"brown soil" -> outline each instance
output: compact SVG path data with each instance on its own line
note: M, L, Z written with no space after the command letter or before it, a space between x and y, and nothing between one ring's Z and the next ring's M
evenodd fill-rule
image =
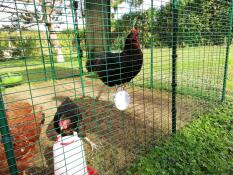
M14 101L27 101L35 105L42 105L46 118L38 144L38 153L35 157L34 162L35 167L30 167L26 174L53 174L53 164L52 147L56 133L53 131L52 122L57 107L66 96L77 99L77 104L80 106L87 130L87 136L100 147L96 151L91 151L89 145L85 143L85 151L88 164L95 168L101 174L119 174L127 168L135 158L147 149L157 143L161 137L171 133L171 94L163 91L153 90L127 86L125 89L129 92L132 101L129 108L123 112L116 109L112 101L112 95L116 90L113 88L103 87L101 81L84 77L85 87L85 95L83 98L81 86L80 77L61 80L36 83L29 85L22 85L7 89L4 95L5 105ZM178 129L184 126L187 122L192 120L192 111L199 102L185 98L178 97L177 126ZM100 90L105 91L98 100L94 98Z

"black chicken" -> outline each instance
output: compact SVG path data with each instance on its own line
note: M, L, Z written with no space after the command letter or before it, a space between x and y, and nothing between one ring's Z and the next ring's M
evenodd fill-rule
M82 138L88 142L91 145L92 149L97 148L97 145L93 143L90 139L86 137L85 128L85 126L82 119L82 116L79 109L78 105L73 102L68 96L61 104L57 109L57 111L54 117L54 127L56 131L58 134L62 134L62 136L68 135L72 135L74 133L72 132L77 132L78 136Z
M130 82L140 71L143 63L143 54L140 48L139 40L138 35L138 31L134 28L133 28L130 33L127 37L125 41L125 45L123 51L119 53L111 53L109 52L95 58L87 60L86 65L88 72L95 72L105 85L112 87L113 86L119 85Z

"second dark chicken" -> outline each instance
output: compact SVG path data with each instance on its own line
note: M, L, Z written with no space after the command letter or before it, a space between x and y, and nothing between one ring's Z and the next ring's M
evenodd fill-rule
M74 133L72 132L77 132L78 136L82 138L90 144L92 148L92 150L98 147L97 146L97 145L93 143L90 139L86 137L85 126L85 125L83 122L82 115L81 113L78 105L68 97L61 103L61 104L57 109L57 111L54 117L54 127L56 131L58 134L62 134L63 136L67 135L71 135Z

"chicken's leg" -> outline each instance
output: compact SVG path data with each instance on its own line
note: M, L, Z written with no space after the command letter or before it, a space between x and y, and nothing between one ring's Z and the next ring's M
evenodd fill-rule
M84 140L88 142L86 143L89 143L92 149L92 151L98 148L98 146L94 143L87 137L84 137Z
M104 92L105 88L104 89L105 85L102 85L99 92L98 93L96 97L96 100L99 100L100 97L103 92Z
M115 87L117 92L121 90L124 90L124 84L122 85L123 84L119 85L116 85Z

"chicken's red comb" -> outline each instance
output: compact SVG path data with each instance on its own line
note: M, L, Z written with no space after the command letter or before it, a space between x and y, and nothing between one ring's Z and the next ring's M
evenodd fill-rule
M138 32L138 31L134 26L131 30L132 33Z

